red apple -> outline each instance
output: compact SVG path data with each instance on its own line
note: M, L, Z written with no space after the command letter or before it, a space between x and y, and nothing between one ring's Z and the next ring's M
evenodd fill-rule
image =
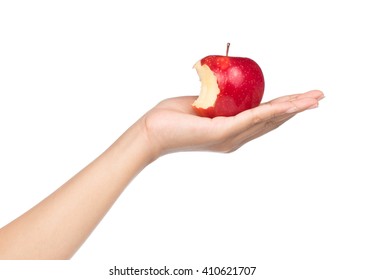
M226 56L214 55L208 56L197 62L194 66L199 76L201 83L201 89L199 97L195 101L192 106L198 115L212 118L218 116L233 116L245 110L253 108L259 105L262 99L264 91L264 78L261 69L257 63L250 58L236 57L229 57L228 52L230 44L228 42L227 47Z

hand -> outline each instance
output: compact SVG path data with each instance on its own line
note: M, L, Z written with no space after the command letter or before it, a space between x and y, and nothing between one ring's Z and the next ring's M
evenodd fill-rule
M217 117L212 119L197 116L191 106L196 97L192 96L178 97L164 100L146 114L141 120L153 153L155 158L168 153L181 151L205 150L219 152L232 152L239 148L244 144L276 128L300 112L317 107L319 102L324 96L321 91L314 90L301 94L297 94L280 97L250 110L245 111L233 117Z

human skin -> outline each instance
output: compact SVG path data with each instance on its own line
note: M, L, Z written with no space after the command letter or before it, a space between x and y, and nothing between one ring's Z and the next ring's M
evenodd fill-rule
M197 96L189 96L167 99L158 104L138 120L128 129L104 152L86 167L38 204L16 219L0 229L0 259L70 259L89 236L133 178L148 165L165 154L182 151L207 151L228 153L236 150L246 143L276 128L297 114L306 110L316 108L319 101L324 97L322 92L315 90L306 93L284 96L263 104L253 109L245 111L233 117L217 117L212 119L200 117L195 114L191 106Z

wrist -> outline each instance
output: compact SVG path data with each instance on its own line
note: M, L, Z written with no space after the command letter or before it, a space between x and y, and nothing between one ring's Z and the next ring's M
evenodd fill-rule
M152 140L152 137L148 133L144 125L143 118L135 123L124 132L112 146L116 146L119 155L122 157L126 156L128 161L129 157L130 159L129 164L135 164L137 168L142 169L154 161L159 157L159 152ZM124 162L127 159L123 159Z

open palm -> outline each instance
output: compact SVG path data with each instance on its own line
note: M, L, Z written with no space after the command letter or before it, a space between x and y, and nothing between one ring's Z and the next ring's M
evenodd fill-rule
M245 111L233 117L216 117L211 119L197 116L191 106L196 97L194 96L186 96L167 99L161 102L146 114L142 119L145 128L152 147L158 155L179 151L206 150L220 152L232 152L248 142L276 128L291 118L298 113L318 106L318 101L323 98L323 92L314 90L301 94L288 95L280 97L269 102L263 103L259 106L250 110Z

